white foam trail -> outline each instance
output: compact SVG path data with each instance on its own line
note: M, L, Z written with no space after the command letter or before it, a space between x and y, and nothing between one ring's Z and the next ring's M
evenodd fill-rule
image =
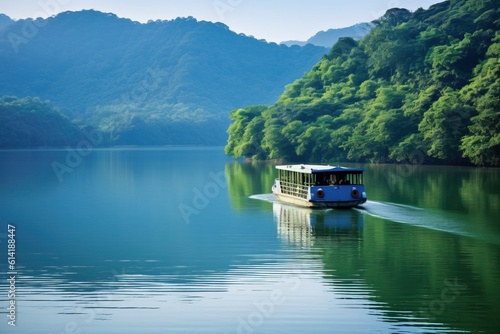
M432 210L406 205L388 202L367 201L361 208L355 208L361 212L376 217L396 222L449 233L455 234L468 237L478 238L496 244L500 244L500 238L489 235L482 235L470 229L470 221L465 217L442 211Z
M249 196L249 198L259 200L265 201L270 203L274 203L279 202L279 201L275 195L271 193L269 194L258 194Z
M467 217L442 211L432 210L403 204L388 202L368 201L361 206L353 209L365 214L394 222L407 224L420 227L483 240L496 244L500 244L500 237L493 235L487 235L481 234L470 229L470 222ZM271 203L280 203L274 194L257 194L250 196L250 198L265 201Z

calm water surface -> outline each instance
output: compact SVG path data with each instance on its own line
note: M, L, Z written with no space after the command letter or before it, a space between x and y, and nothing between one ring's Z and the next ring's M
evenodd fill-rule
M361 210L308 210L280 204L269 193L275 175L273 163L249 164L225 158L222 148L176 148L95 150L80 159L63 150L0 151L0 333L446 333L497 333L500 325L500 170L451 167L365 165L368 200ZM15 297L9 297L8 224L15 226L16 264ZM16 327L8 325L9 305L15 300Z

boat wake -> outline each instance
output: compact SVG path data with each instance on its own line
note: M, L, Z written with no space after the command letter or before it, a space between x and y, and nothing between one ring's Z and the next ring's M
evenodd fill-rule
M389 202L369 201L362 205L352 209L367 215L399 223L407 224L423 228L450 233L463 236L481 239L496 244L500 244L499 237L492 235L485 235L477 231L471 230L471 223L467 217L455 213L451 213L437 210L427 209L412 206ZM249 197L253 199L265 201L271 203L281 203L274 194L257 194Z
M383 219L405 224L454 234L469 237L481 239L496 244L500 244L500 240L494 236L481 234L476 231L471 230L471 222L464 216L454 213L446 212L437 210L425 209L412 206L388 202L368 201L361 207L354 208L359 212Z
M259 200L260 200L271 203L278 203L279 201L275 195L271 193L267 194L260 194L252 195L248 198Z

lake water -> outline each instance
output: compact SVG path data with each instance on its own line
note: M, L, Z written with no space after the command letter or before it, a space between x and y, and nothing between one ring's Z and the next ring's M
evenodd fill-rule
M339 210L307 210L278 203L269 193L275 175L273 163L239 163L225 156L222 148L174 148L94 150L77 156L64 150L0 151L0 333L380 333L497 333L500 324L500 170L450 167L362 165L366 170L365 183L369 200L361 209ZM14 266L9 268L8 245L15 243ZM14 315L16 326L8 325ZM14 287L15 296L8 292Z

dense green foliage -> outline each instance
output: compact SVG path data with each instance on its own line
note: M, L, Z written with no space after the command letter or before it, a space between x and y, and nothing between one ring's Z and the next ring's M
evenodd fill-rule
M10 23L0 35L0 95L35 96L49 100L70 118L97 127L104 132L112 144L222 144L226 141L225 131L229 125L228 113L232 109L255 103L270 104L278 98L284 86L300 77L318 61L328 49L313 46L297 47L282 46L232 32L223 24L200 21L190 18L181 18L169 21L153 21L143 24L96 11L65 12L47 19L21 20Z
M413 13L403 9L392 9L376 22L376 27L360 42L344 37L303 77L287 87L283 94L272 107L254 106L233 110L226 153L236 157L281 158L291 161L312 161L316 162L351 161L500 165L500 9L495 0L451 0L431 6L428 10L420 9Z
M27 98L19 99L15 97L4 96L0 98L0 148L27 147L50 147L73 146L77 145L79 141L84 139L84 135L80 130L78 126L73 123L66 117L52 107L48 103L36 98Z

